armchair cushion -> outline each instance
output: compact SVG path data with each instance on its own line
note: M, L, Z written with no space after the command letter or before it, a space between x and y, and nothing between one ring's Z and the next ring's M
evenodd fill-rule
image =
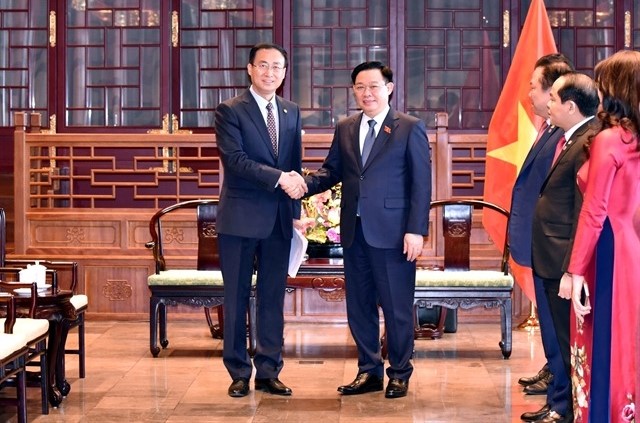
M49 327L49 321L45 319L21 318L17 318L13 330L13 334L19 334L23 336L28 344L29 343L48 333ZM4 326L5 318L0 318L0 330L4 331Z
M210 271L187 269L172 269L170 270L162 271L158 274L153 274L148 277L148 286L167 285L171 286L182 285L187 286L198 285L223 286L222 272L215 270ZM255 274L252 278L252 285L256 284L256 278Z
M502 271L476 270L458 272L452 271L418 270L416 274L416 287L464 287L487 288L503 287L504 288L512 288L514 283L513 277L509 274L505 275Z
M71 304L72 304L76 311L87 307L88 305L88 299L87 295L81 294L74 294L70 299Z
M6 358L26 347L27 341L26 337L22 334L19 333L9 334L0 333L0 359Z

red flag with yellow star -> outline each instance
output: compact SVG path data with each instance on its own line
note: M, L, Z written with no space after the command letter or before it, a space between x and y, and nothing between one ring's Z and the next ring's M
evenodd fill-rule
M484 199L510 209L512 189L523 162L535 139L542 120L533 113L528 96L530 79L537 59L544 55L557 52L549 20L543 0L533 0L524 23L508 74L489 125L485 174ZM503 249L506 222L503 216L495 212L488 210L483 213L483 224L492 240L499 249ZM511 259L512 271L516 280L529 299L533 302L535 298L531 268L516 265Z

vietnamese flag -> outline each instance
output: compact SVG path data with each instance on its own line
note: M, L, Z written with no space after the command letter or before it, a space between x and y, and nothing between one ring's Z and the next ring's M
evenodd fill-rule
M557 51L546 9L542 0L533 0L527 14L506 80L496 106L488 129L487 152L485 173L484 200L503 206L506 210L510 209L512 189L523 162L537 135L537 131L543 119L533 113L528 95L531 76L536 61L540 57ZM504 238L506 222L503 216L495 212L488 210L483 213L483 223L485 228L495 245L502 251L504 244ZM532 274L530 268L517 265L512 259L510 263L514 277L527 297L534 303L535 298Z

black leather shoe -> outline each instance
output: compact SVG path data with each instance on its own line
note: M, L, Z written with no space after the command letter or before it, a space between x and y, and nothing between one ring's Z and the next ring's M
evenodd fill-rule
M249 391L249 384L247 379L242 378L238 378L233 380L232 384L228 387L228 395L231 397L243 397L248 395Z
M383 389L383 378L367 373L359 373L354 381L347 385L340 386L337 390L344 395L355 395L384 390Z
M409 382L408 380L403 380L395 378L391 378L386 388L385 395L386 398L398 398L406 396L407 394Z
M264 391L268 392L272 394L279 395L288 396L292 394L292 390L281 382L278 378L266 379L261 379L255 378L255 389Z
M536 383L541 380L545 377L550 373L549 371L548 364L545 364L539 372L535 375L531 377L523 377L518 380L518 383L523 386L528 386Z
M569 423L573 421L573 416L568 416L566 417L561 415L554 411L550 411L545 417L539 420L538 421L538 422L545 423L551 423L556 422L565 423Z
M532 395L547 395L548 386L551 381L553 377L550 373L548 376L533 384L525 387L523 390L525 394Z
M521 415L521 420L529 422L536 422L545 417L551 411L550 406L547 404L540 409L536 411L532 412L526 412Z

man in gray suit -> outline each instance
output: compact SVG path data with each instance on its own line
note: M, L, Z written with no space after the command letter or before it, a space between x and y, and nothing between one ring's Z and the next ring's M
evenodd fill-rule
M423 122L416 118L393 110L389 105L389 99L394 87L392 70L379 62L366 62L356 66L351 75L355 100L362 112L343 119L337 124L330 150L321 169L306 178L310 194L319 193L342 181L341 226L341 241L344 248L344 260L348 322L358 350L358 373L354 382L337 388L344 396L383 390L384 363L381 356L378 305L382 306L386 328L389 364L386 372L389 379L385 394L387 398L405 397L413 368L410 361L413 349L413 307L416 267L415 261L423 248L423 235L427 234L431 193L431 172L429 146Z
M300 202L291 198L300 198L307 189L301 176L301 122L299 106L274 94L284 80L287 67L287 53L282 47L272 44L259 44L251 49L247 71L251 79L251 87L241 95L221 103L216 110L216 139L224 169L224 174L217 219L217 227L221 269L224 282L224 338L223 361L233 381L227 392L232 397L243 397L249 393L249 381L253 368L246 346L246 317L254 265L257 265L257 348L253 363L256 369L255 389L281 395L291 395L292 391L279 380L278 376L283 366L282 349L284 319L283 310L289 253L294 219L300 219Z
M553 340L561 354L548 362L554 381L547 392L547 404L530 418L521 417L527 421L554 422L573 422L573 411L570 374L571 370L569 338L570 334L570 314L571 300L558 296L562 285L571 284L571 278L564 274L568 267L578 217L582 203L582 196L576 182L577 173L586 160L584 144L595 133L590 124L597 111L599 100L596 86L593 80L584 74L570 73L559 77L553 84L548 105L551 123L563 129L565 134L557 144L551 169L541 188L533 219L532 258L534 276L543 286L548 303L556 336Z

